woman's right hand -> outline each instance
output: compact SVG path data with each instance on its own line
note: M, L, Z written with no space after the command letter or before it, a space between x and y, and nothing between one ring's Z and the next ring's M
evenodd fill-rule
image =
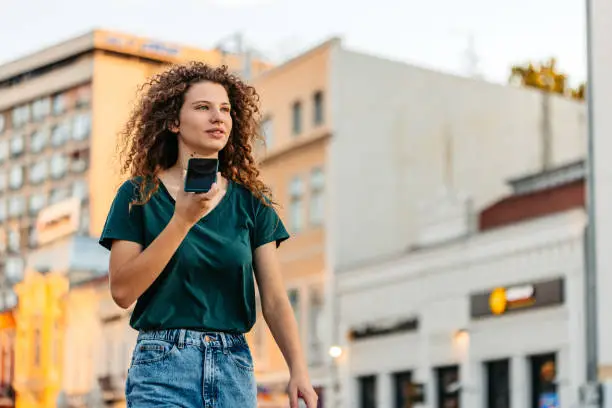
M211 210L216 200L215 199L219 193L220 188L219 187L218 182L214 182L209 191L205 193L199 193L185 192L183 188L179 188L176 195L174 216L182 223L189 228L190 228L194 225ZM217 172L217 181L221 179L221 174Z

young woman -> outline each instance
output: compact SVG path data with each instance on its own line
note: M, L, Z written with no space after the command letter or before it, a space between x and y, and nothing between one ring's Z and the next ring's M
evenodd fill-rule
M282 279L276 249L289 236L273 207L269 191L260 179L252 154L253 143L258 134L258 96L255 90L227 71L226 67L214 68L199 62L173 67L153 77L148 83L123 132L122 170L131 177L118 189L99 242L110 251L110 288L114 301L124 309L136 302L130 323L139 333L126 384L127 407L139 408L162 407L252 408L258 404L252 357L244 336L255 324L256 312L254 282L258 284L264 318L285 358L290 371L289 396L291 407L296 408L300 396L309 408L316 408L317 396L310 383L294 317ZM219 159L219 171L216 182L208 193L188 193L184 191L184 179L188 161L191 157Z

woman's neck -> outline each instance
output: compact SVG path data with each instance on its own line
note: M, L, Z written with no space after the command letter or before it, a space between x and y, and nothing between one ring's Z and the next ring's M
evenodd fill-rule
M178 156L176 164L172 167L176 167L181 170L187 170L188 162L190 158L218 158L218 152L214 152L210 153L194 151L183 144L179 142Z

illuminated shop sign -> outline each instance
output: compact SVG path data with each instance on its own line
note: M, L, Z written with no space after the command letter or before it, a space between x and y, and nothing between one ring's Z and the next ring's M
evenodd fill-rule
M38 245L43 245L72 234L78 231L80 222L81 208L81 202L76 198L70 198L45 208L39 212L36 222L36 227L37 241Z
M483 293L471 294L470 301L471 316L474 318L507 314L512 312L562 304L564 302L563 291L563 279L560 278L552 280L534 283L529 283L516 285L505 287L499 287Z

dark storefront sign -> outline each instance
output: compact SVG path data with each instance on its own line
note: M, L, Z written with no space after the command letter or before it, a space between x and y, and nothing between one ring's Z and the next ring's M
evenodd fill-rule
M479 318L506 314L519 311L539 308L563 304L564 300L564 282L562 278L534 283L529 283L521 284L505 287L495 288L489 291L482 293L474 294L470 296L470 314L472 318Z
M370 323L358 328L351 329L349 333L349 338L352 340L358 340L375 337L414 331L418 330L419 322L417 318L408 318L392 323Z

